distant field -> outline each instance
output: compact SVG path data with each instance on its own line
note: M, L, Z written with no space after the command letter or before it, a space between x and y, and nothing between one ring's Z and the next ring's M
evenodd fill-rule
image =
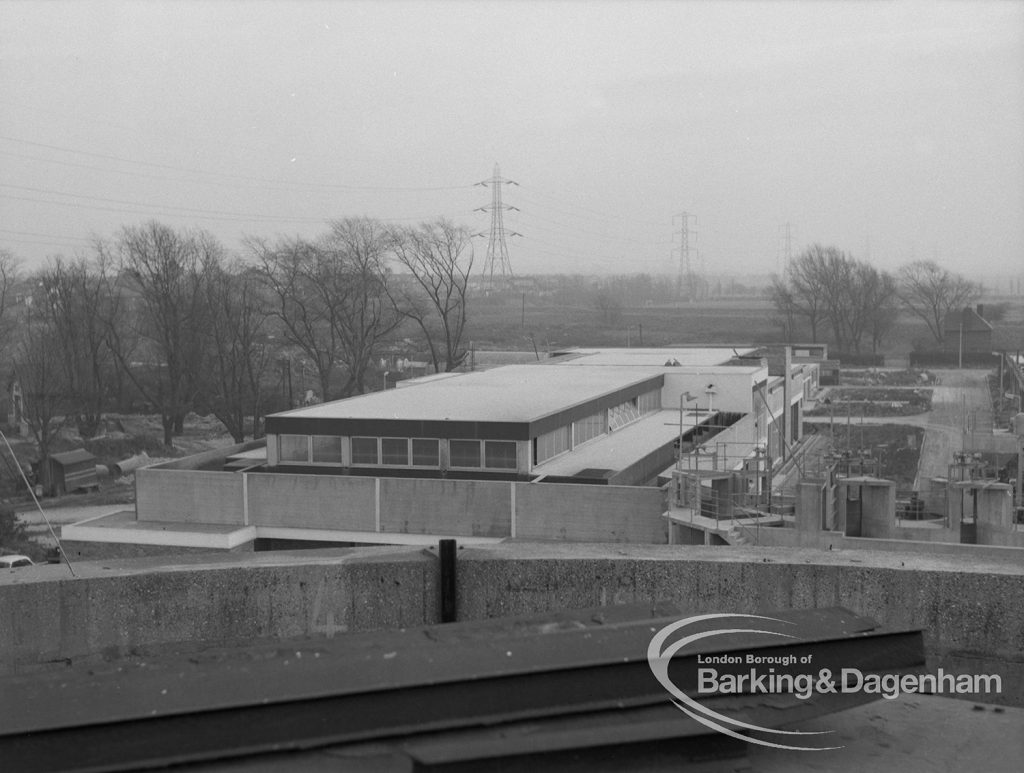
M758 298L695 302L674 306L625 307L618 314L603 314L594 304L558 305L539 299L533 299L527 294L524 305L523 295L503 298L477 296L471 301L467 334L477 348L520 349L528 350L535 345L541 351L567 346L662 346L674 344L762 344L783 342L781 330L773 321L774 311L769 301ZM924 322L909 314L903 313L881 350L890 366L906 365L906 356L918 341L929 346L931 337ZM995 323L993 348L1024 349L1024 300L1009 303L1004 319ZM809 334L799 338L809 342Z
M488 346L499 348L530 346L531 333L540 349L572 345L595 346L639 346L663 346L672 344L729 343L769 342L781 339L777 328L773 329L769 321L772 312L768 304L759 300L747 302L698 303L677 307L645 307L623 308L613 321L606 321L596 308L527 303L524 314L522 303L499 304L486 299L478 299L470 308L469 337L481 348Z

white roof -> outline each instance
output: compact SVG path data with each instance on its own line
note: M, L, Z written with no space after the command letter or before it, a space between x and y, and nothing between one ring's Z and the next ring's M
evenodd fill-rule
M658 372L626 367L580 367L568 368L551 365L550 360L534 364L508 366L423 382L400 389L382 391L279 413L273 416L293 418L386 419L431 421L444 420L492 422L529 422L650 379Z
M552 358L551 363L569 365L665 367L667 362L672 362L675 367L682 366L706 367L723 365L738 355L746 355L755 352L754 348L714 347L667 347L663 348L583 348L564 350L565 356Z
M617 472L651 452L677 438L680 433L680 417L684 432L692 428L702 419L707 417L706 413L698 414L688 411L682 414L677 410L662 410L644 417L638 421L586 443L574 449L535 466L532 471L532 475L572 476L584 469L610 469Z

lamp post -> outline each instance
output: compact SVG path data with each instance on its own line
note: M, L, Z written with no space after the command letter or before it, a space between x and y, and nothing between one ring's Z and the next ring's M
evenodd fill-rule
M678 462L681 468L681 466L683 439L683 423L684 403L697 400L688 391L680 394L679 419L678 455Z

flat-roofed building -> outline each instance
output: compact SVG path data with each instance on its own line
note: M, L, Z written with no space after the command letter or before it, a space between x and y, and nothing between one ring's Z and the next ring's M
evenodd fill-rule
M749 348L675 347L663 349L570 349L537 362L466 373L433 375L409 380L398 388L272 414L266 418L266 440L160 464L136 472L136 511L65 527L73 546L106 541L165 551L180 546L221 550L320 544L428 544L445 535L477 543L511 538L656 543L668 541L665 485L679 458L708 448L716 470L743 469L750 459L777 452L782 439L778 420L785 412L782 383ZM804 389L793 382L787 394L798 416Z
M267 416L267 469L274 471L523 479L539 475L582 481L642 485L671 463L679 438L701 425L723 427L756 410L754 390L768 380L765 366L725 365L733 356L733 349L677 349L572 350L533 364L507 366L481 372L426 377L404 387Z

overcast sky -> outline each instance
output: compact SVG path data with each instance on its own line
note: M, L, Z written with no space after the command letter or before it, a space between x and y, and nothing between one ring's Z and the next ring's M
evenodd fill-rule
M87 247L90 235L113 236L121 226L156 219L176 227L204 227L236 250L243 235L318 234L328 219L362 215L412 223L444 215L487 234L491 189L473 185L491 176L495 164L519 186L503 185L505 220L515 272L669 272L678 262L680 212L689 212L691 256L716 272L774 271L784 250L788 222L793 253L812 241L835 245L888 270L923 257L982 278L1024 274L1024 3L740 2L281 2L0 2L0 243L30 266ZM478 261L486 253L487 237L476 239Z

